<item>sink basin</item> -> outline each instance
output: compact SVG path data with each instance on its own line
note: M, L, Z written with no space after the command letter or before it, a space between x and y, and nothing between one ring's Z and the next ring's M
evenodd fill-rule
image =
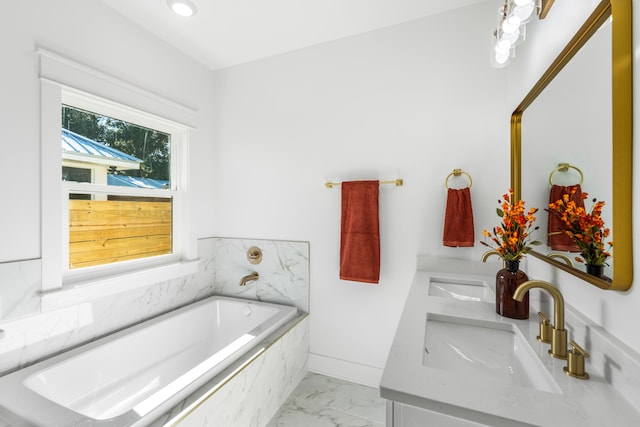
M432 296L452 298L465 301L488 302L495 302L495 297L489 288L482 281L468 281L447 279L445 278L431 277L429 285L429 295Z
M436 315L429 313L426 324L423 364L433 368L452 371L466 375L483 376L511 385L531 388L550 393L560 393L560 389L524 337L513 324Z

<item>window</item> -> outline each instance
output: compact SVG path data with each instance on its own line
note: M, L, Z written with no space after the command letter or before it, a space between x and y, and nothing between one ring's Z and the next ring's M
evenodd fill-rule
M173 191L170 172L171 156L171 134L68 105L62 105L62 178L68 199L68 269L74 269L164 255L172 253L172 221Z
M42 310L54 309L192 274L197 271L197 242L191 231L188 178L189 144L195 133L198 115L195 110L71 60L39 48L41 98L42 220ZM91 153L64 148L64 138L70 143L82 142L87 147L96 142Z

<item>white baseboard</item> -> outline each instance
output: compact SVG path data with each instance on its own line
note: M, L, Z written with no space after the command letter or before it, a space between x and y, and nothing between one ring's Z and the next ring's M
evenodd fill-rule
M308 370L312 372L329 376L371 387L378 388L381 380L383 369L381 368L360 364L353 362L322 355L311 353L309 355Z

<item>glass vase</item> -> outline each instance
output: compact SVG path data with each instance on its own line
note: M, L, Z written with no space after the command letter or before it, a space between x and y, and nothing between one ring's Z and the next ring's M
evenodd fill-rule
M604 275L604 265L600 265L586 264L586 270L588 274L598 277L603 277Z
M519 270L519 261L506 261L505 268L499 270L496 276L496 312L502 316L517 319L529 319L529 293L527 292L521 302L513 299L513 295L517 287L522 283L529 280L527 275L523 271Z

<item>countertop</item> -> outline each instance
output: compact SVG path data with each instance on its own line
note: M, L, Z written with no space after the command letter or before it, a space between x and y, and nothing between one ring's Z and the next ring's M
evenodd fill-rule
M482 281L494 290L496 267L464 268L454 261L448 269L446 263L436 263L415 274L384 370L380 385L381 396L386 399L494 426L640 426L640 413L630 404L606 380L602 373L591 370L588 359L585 367L591 379L583 380L570 377L563 372L566 361L553 358L548 354L549 345L537 341L538 317L532 309L528 320L518 320L502 317L495 313L495 303L466 301L429 295L428 289L431 276L442 279ZM494 380L486 375L464 375L450 370L436 369L423 364L427 315L455 316L476 321L511 322L524 336L558 386L556 394ZM445 266L444 271L434 271L433 265ZM536 293L544 291L536 290L530 294L533 300ZM566 305L565 310L570 311L571 307Z

